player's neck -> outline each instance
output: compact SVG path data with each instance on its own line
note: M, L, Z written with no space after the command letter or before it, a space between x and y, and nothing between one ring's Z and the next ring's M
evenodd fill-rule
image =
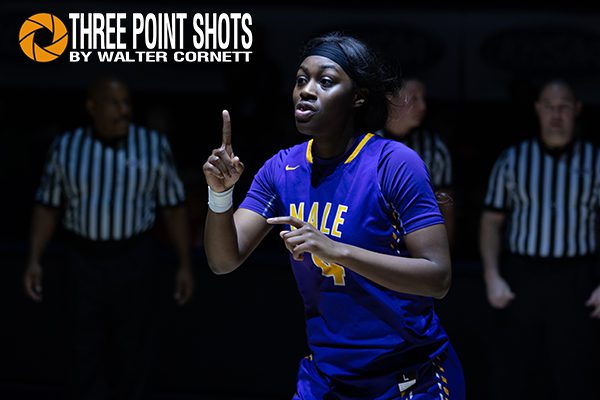
M323 136L315 137L312 147L313 154L317 157L323 159L331 159L339 156L343 154L352 147L356 137L355 133L351 130L347 129L340 135Z

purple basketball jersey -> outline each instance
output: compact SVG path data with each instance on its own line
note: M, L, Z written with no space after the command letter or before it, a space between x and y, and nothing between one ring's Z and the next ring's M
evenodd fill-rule
M443 222L424 163L415 152L402 144L369 134L358 137L349 151L334 162L316 159L311 153L312 140L279 152L265 163L256 176L246 198L240 206L266 217L293 215L309 223L334 240L386 255L409 256L403 238L411 232ZM434 311L432 298L399 293L381 286L341 265L332 264L306 253L303 262L290 259L295 277L304 302L308 341L316 367L326 376L341 382L350 382L359 386L366 377L382 377L421 365L433 359L447 347L448 339Z

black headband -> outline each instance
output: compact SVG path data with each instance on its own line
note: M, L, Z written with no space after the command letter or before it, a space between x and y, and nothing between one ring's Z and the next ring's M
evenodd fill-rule
M319 45L309 51L306 57L313 56L320 56L325 57L337 63L352 80L356 81L355 76L351 71L352 71L349 60L346 54L338 44L334 43L330 43L326 42Z

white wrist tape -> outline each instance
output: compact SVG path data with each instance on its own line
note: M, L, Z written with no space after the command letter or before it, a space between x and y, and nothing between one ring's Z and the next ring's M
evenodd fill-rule
M223 192L219 193L213 191L208 185L208 203L209 207L213 212L218 213L223 213L227 211L233 207L233 190L234 186Z

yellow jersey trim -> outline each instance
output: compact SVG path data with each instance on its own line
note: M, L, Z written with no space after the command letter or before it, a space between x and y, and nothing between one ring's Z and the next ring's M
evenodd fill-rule
M345 161L344 164L348 164L359 154L362 149L366 144L375 134L369 133L365 135L365 136L354 150L350 155ZM308 162L312 164L313 162L312 150L312 146L314 139L311 139L307 145L306 154L306 158Z
M359 153L366 144L374 135L375 134L369 133L365 135L365 136L358 145L352 153L346 160L344 163L347 164L351 162Z
M312 144L314 139L310 139L308 143L306 153L306 157L309 163L312 164L313 162L312 151Z

